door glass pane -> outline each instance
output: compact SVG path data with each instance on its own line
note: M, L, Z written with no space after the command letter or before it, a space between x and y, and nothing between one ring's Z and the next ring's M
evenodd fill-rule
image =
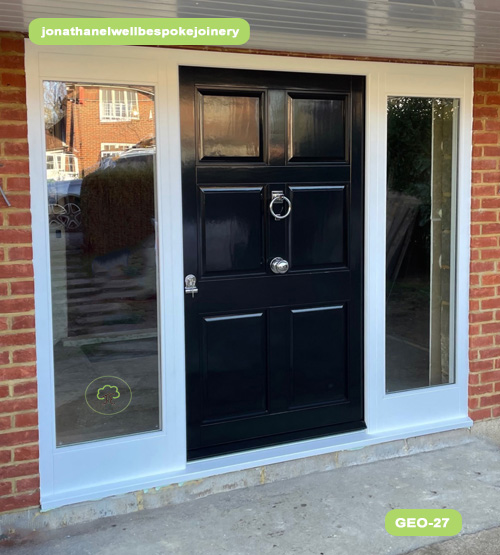
M50 244L55 401L57 445L60 446L160 429L159 388L155 190L155 95L152 87L119 85L115 87L76 83L45 81L44 88L48 199L48 221ZM104 157L102 145L111 145ZM125 99L134 99L122 109ZM105 117L111 113L120 117Z
M239 95L235 96L204 94L200 95L202 119L203 123L201 136L202 142L202 159L245 158L261 156L261 95Z
M431 98L393 97L388 102L387 228L386 251L386 390L390 392L450 383L454 382L453 367L454 276L455 196L456 177L458 101L453 99Z

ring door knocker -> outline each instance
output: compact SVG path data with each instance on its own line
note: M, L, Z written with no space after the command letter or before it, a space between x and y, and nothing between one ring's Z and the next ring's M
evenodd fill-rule
M283 191L272 191L271 197L271 201L269 207L270 212L276 221L282 220L286 218L290 215L292 209L292 205L290 200L285 196ZM285 214L276 214L273 208L275 204L282 204L286 203L288 206L287 210Z

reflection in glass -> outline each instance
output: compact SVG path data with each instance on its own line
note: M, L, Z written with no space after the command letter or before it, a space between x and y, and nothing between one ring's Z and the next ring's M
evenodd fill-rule
M251 157L261 156L260 147L261 138L260 105L261 100L260 96L230 96L203 94L201 98L202 106L202 158Z
M386 260L387 295L386 306L386 390L391 392L454 382L452 371L453 313L453 253L458 101L450 99L398 97L388 99L387 219Z
M159 429L159 377L158 364L155 211L155 91L150 87L120 85L115 87L61 82L44 82L47 176L49 203L48 223L50 235L56 422L57 442L59 446Z

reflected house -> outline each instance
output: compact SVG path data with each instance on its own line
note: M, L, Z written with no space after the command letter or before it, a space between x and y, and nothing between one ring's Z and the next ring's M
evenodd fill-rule
M70 151L68 145L59 137L49 132L54 130L53 128L46 131L46 146L47 176L47 181L59 181L75 179L79 177L78 160L76 156Z
M76 177L82 177L98 168L103 160L115 157L146 140L154 139L154 94L150 88L118 87L106 87L90 85L70 84L66 86L66 96L59 101L62 108L61 119L47 129L47 178L51 179L54 174L49 167L49 157L54 152L63 152L66 157L64 176L58 179L72 179ZM60 148L56 148L59 142Z
M81 230L81 178L98 169L112 165L117 157L134 148L147 148L152 152L155 144L154 129L154 93L150 87L139 88L120 86L112 88L92 85L68 84L60 82L44 82L47 180L50 198L49 211L52 222L68 231Z

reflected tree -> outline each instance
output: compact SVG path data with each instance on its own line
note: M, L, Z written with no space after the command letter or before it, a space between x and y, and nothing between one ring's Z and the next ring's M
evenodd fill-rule
M45 129L49 129L55 126L65 115L64 101L67 93L66 88L66 84L63 82L49 81L44 81L43 84L44 112Z

